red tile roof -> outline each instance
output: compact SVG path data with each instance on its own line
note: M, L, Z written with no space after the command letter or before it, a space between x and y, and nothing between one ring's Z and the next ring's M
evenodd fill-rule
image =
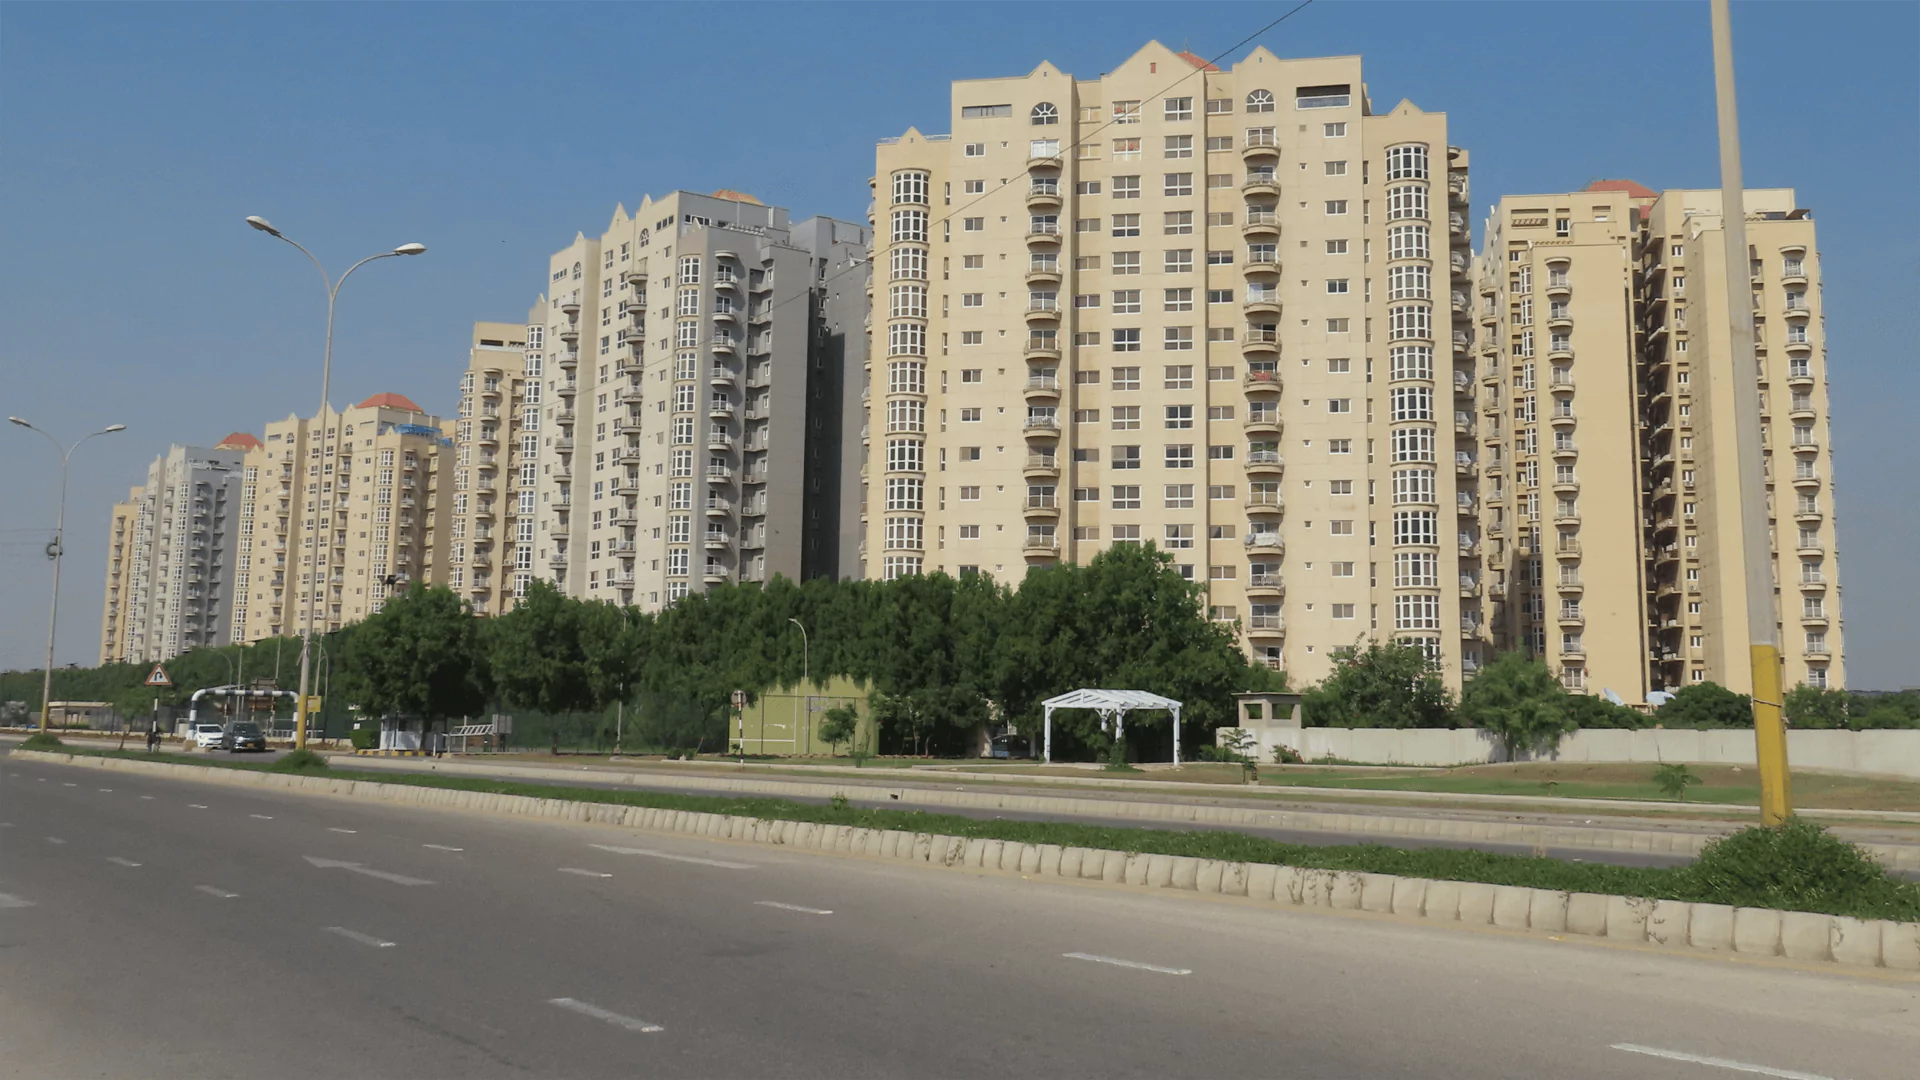
M1181 51L1176 54L1179 58L1184 60L1194 67L1203 71L1220 71L1218 67L1205 59L1187 51Z
M1657 193L1636 182L1629 180L1611 180L1604 179L1591 182L1585 190L1596 191L1617 191L1626 193L1635 198L1642 199L1657 199Z
M728 189L718 189L712 193L711 197L721 199L746 203L754 205L764 205L759 199L748 194Z
M259 448L263 445L257 437L245 432L233 432L216 444L216 448L251 449Z
M405 396L389 392L385 392L373 396L359 403L357 407L362 408L389 407L419 413L424 411L421 407Z

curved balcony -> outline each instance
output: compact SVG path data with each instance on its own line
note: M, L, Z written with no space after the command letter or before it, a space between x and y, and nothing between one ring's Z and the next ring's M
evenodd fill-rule
M1275 136L1257 135L1248 138L1241 148L1242 160L1247 163L1275 161L1281 155Z
M578 391L578 383L569 381L560 384L555 388L555 392L562 398L570 401L574 398Z
M1244 471L1251 476L1280 475L1284 470L1284 460L1278 451L1266 450L1257 450L1247 452Z
M1279 615L1248 615L1245 632L1249 639L1274 639L1284 637L1284 618Z
M1028 416L1023 423L1022 432L1025 437L1039 439L1058 439L1060 435L1060 426L1057 418L1048 416Z
M1545 288L1546 295L1551 298L1564 298L1571 296L1571 285L1565 281L1549 281Z
M1250 575L1244 592L1250 599L1278 599L1284 595L1284 586L1282 576L1278 574L1263 573Z
M1277 356L1279 352L1278 331L1259 329L1251 329L1244 332L1241 339L1242 355L1249 358L1258 357L1270 357Z
M1029 341L1023 353L1025 359L1029 361L1060 361L1062 353L1057 344L1039 344Z
M1268 197L1277 199L1281 192L1275 175L1264 173L1251 173L1243 184L1241 189L1244 196L1250 198Z
M581 302L578 296L574 295L563 299L559 302L559 307L562 312L570 317L578 315L581 309Z
M724 452L732 450L734 446L734 442L730 434L722 431L710 431L705 440L706 447L709 451Z
M1575 425L1576 417L1572 411L1560 411L1556 410L1549 418L1551 425L1557 428L1570 428Z
M557 330L556 336L565 342L578 342L580 335L580 328L578 323L572 323Z
M1249 254L1242 266L1243 277L1250 279L1265 279L1279 276L1282 269L1277 254Z
M717 356L732 357L738 355L738 345L734 338L727 337L715 337L710 343L711 350Z
M1055 265L1050 267L1030 267L1025 276L1025 282L1029 285L1059 285L1063 279L1059 266Z
M731 516L732 512L732 505L729 500L721 498L709 498L704 505L704 511L708 517L721 518Z
M1284 552L1284 542L1279 533L1275 532L1252 532L1244 538L1243 545L1247 554L1255 556L1282 556Z
M735 407L730 401L715 399L709 402L708 414L711 419L730 420L735 416Z
M1247 371L1243 377L1243 390L1248 393L1281 393L1283 389L1283 379L1279 372L1260 369Z
M1024 555L1031 558L1057 558L1059 551L1059 541L1055 535L1030 535L1024 539L1022 546Z
M737 375L731 370L722 366L716 365L711 368L709 376L710 385L716 388L733 388L737 383Z
M1027 455L1023 469L1023 477L1028 480L1057 479L1060 474L1058 459L1052 455L1036 455Z
M1037 170L1059 170L1062 166L1062 158L1059 152L1047 153L1043 152L1035 153L1030 150L1027 166L1030 171Z
M1795 488L1804 490L1817 489L1820 484L1820 477L1816 474L1796 474L1792 479L1792 483Z
M1264 240L1278 237L1281 230L1277 213L1265 210L1248 210L1241 228L1243 236L1250 240Z
M1577 446L1570 444L1564 445L1555 445L1549 452L1555 460L1570 460L1576 458L1578 454Z
M1276 412L1263 412L1250 415L1243 421L1243 429L1248 436L1278 436L1282 433L1283 425Z
M1244 499L1245 510L1250 515L1276 515L1284 513L1284 497L1276 492L1249 492Z
M1044 211L1058 209L1063 203L1058 181L1050 183L1035 183L1030 186L1025 199L1028 210Z
M1059 380L1053 376L1030 376L1024 385L1023 394L1027 401L1046 400L1057 400L1060 393Z
M1791 420L1798 421L1814 421L1817 416L1816 410L1809 404L1793 404L1789 410L1788 415Z
M1555 547L1556 558L1565 561L1579 560L1582 553L1580 541L1573 539L1559 541Z
M1037 303L1029 305L1025 312L1026 322L1031 325L1038 324L1052 325L1058 322L1060 318L1060 309L1058 303Z
M564 426L571 426L577 421L577 415L570 404L563 404L562 408L555 413L553 417L554 421Z
M1282 312L1282 306L1277 297L1263 296L1264 297L1246 300L1243 305L1243 313L1249 317L1278 317Z
M1791 444L1791 451L1796 454L1813 454L1819 452L1819 441L1809 438L1807 439L1795 439Z
M714 310L712 317L716 324L738 325L738 316L734 310ZM625 344L627 340L624 330L621 339L621 344Z
M639 436L642 432L642 425L638 418L629 416L615 420L615 433L622 436Z
M1030 229L1026 236L1026 243L1029 248L1057 248L1061 242L1061 237L1059 227L1055 226L1043 226Z
M1031 495L1026 497L1023 509L1024 517L1029 520L1055 520L1060 515L1057 496Z
M1557 616L1558 623L1563 627L1582 627L1585 623L1583 612L1578 609L1562 609Z

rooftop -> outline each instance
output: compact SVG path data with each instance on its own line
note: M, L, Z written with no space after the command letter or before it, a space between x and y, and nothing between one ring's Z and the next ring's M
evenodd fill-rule
M402 395L390 392L384 392L372 396L358 404L357 408L394 408L419 413L425 411L410 399Z

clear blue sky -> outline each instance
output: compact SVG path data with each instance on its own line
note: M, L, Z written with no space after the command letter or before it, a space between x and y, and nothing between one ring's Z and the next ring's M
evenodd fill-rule
M245 214L262 214L315 250L336 274L357 257L417 239L430 254L368 266L344 290L336 349L335 402L392 389L433 410L450 410L472 320L520 320L543 283L546 255L650 191L736 187L796 212L863 218L875 140L912 126L945 130L950 79L1023 74L1044 59L1085 78L1112 68L1149 38L1218 56L1292 3L1009 5L269 4L7 4L0 8L0 311L0 409L71 436L117 421L131 430L88 443L74 461L59 661L95 660L108 508L170 442L203 443L314 407L324 307L317 277L295 252L243 227ZM1920 486L1911 428L1920 389L1914 334L1892 317L1914 308L1920 232L1920 5L1829 2L1734 5L1746 172L1750 186L1795 186L1818 220L1824 259L1850 682L1871 689L1920 684L1910 654L1920 622ZM1279 55L1362 54L1377 109L1405 99L1449 115L1452 141L1472 151L1476 224L1497 194L1569 190L1597 177L1630 177L1655 188L1717 185L1706 3L1357 3L1320 0L1258 40ZM0 428L0 668L37 665L44 644L48 567L40 554L55 508L51 449L29 432Z

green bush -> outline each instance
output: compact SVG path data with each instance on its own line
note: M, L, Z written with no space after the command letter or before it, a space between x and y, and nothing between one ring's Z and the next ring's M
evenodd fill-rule
M1920 919L1920 885L1900 881L1856 845L1828 834L1822 827L1796 818L1778 826L1749 828L1709 843L1695 862L1682 871L1698 894L1693 899L1714 903L1908 921Z
M303 748L294 750L282 757L271 765L270 771L282 773L310 773L327 771L330 765L324 756Z
M1684 801L1686 787L1700 783L1702 779L1690 772L1684 763L1667 763L1656 768L1651 778L1652 782L1661 789L1663 793L1680 801Z
M354 749L377 749L380 741L380 733L378 728L362 726L351 729L349 735L351 744Z
M64 745L59 738L45 731L39 731L27 737L21 745L20 749L32 751L60 751L66 749Z

